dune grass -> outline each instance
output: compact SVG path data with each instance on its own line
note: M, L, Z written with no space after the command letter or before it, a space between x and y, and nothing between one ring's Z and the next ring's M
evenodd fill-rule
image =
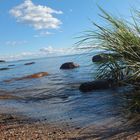
M97 78L105 79L112 78L117 82L120 83L124 83L137 85L140 80L140 29L139 20L138 20L140 16L139 12L135 13L135 16L132 16L132 22L129 22L123 19L120 19L112 16L105 11L101 8L99 7L102 13L100 16L107 24L106 26L99 25L93 22L92 24L98 29L94 30L86 31L82 37L82 39L77 43L80 44L87 44L91 46L95 46L106 51L107 51L109 57L108 61L103 62L99 67L97 75ZM118 59L113 55L115 54L117 55L119 59Z
M107 61L104 61L99 64L99 66L96 77L98 79L112 79L115 81L115 85L132 85L136 90L133 94L129 103L129 109L135 112L135 111L139 113L140 113L140 12L138 11L134 11L133 13L131 22L121 18L116 18L109 14L101 8L99 7L101 11L102 15L99 15L106 24L105 26L97 24L98 23L92 23L96 30L92 29L88 31L84 32L85 33L81 36L80 37L80 41L76 44L80 45L95 46L97 47L91 47L93 50L93 48L97 48L101 49L105 51L105 55L109 55Z

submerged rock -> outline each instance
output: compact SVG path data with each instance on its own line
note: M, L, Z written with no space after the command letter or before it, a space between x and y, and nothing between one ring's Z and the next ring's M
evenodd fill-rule
M4 100L15 99L20 99L20 97L8 94L2 94L4 95L0 95L0 100Z
M113 85L113 81L111 80L97 80L95 81L83 83L80 85L79 90L82 92L88 92L94 90L102 90L111 88Z
M61 69L73 69L79 67L79 65L73 62L67 62L63 64L62 64L60 68Z
M21 80L31 79L45 77L43 76L48 76L49 75L48 72L40 72L38 73L34 73L36 74L29 75L19 78L14 78L9 80L5 80L5 82L9 82Z
M0 71L9 70L11 68L0 68Z
M0 60L0 64L1 63L7 62L4 60Z
M34 62L30 62L28 63L23 64L25 65L31 65L36 63Z
M12 64L7 66L10 66L8 67L14 66L16 65Z
M35 78L40 78L48 75L48 72L41 72L37 73L30 75L20 78L18 79L20 80L25 79L29 79L32 78L30 79Z

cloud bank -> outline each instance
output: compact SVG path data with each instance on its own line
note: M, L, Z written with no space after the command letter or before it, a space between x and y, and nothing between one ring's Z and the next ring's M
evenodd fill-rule
M55 48L51 46L49 46L47 47L41 48L41 49L35 52L22 52L18 54L14 55L12 55L0 56L0 59L9 60L14 60L25 59L34 58L47 57L62 56L66 55L70 55L77 54L86 53L86 51L84 50L78 49L74 47L68 48Z
M53 48L52 46L48 46L48 47L41 48L40 51L42 53L52 55L64 55L76 53L76 50L73 48Z
M20 22L25 23L31 26L35 29L39 30L44 29L55 29L59 28L59 27L62 22L58 19L55 16L54 18L54 14L62 14L62 11L58 11L46 6L39 5L35 5L31 0L25 0L23 3L11 9L9 12L12 16L16 18L17 22Z

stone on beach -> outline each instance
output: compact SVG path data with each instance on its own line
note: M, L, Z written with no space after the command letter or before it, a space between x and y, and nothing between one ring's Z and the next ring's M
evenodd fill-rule
M63 64L62 64L60 68L61 69L73 69L79 67L79 65L73 62L67 62Z

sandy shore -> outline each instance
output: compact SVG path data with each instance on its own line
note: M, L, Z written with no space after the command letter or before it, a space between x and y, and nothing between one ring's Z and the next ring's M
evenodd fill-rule
M103 124L95 125L96 124L91 124L87 126L78 126L75 124L71 124L67 122L58 122L50 123L46 121L48 120L34 120L25 116L24 116L17 114L2 114L2 112L5 112L5 109L8 113L8 108L1 108L0 121L0 140L140 140L140 125L138 125L140 121L140 116L137 117L134 122L122 122L121 119L119 123L119 121L110 120L107 122ZM8 94L0 94L0 99L4 100L13 99L20 99L19 97Z
M50 124L44 121L26 119L28 118L24 117L23 117L15 115L11 115L1 114L0 117L0 140L36 140L34 139L41 140L93 140L106 140L116 140L120 139L129 140L140 140L140 133L139 128L134 129L132 128L126 129L128 130L121 129L117 131L115 131L112 127L112 130L108 129L107 130L108 126L103 126L99 128L96 126L90 125L92 126L88 126L85 128L72 126L67 123L56 124Z

